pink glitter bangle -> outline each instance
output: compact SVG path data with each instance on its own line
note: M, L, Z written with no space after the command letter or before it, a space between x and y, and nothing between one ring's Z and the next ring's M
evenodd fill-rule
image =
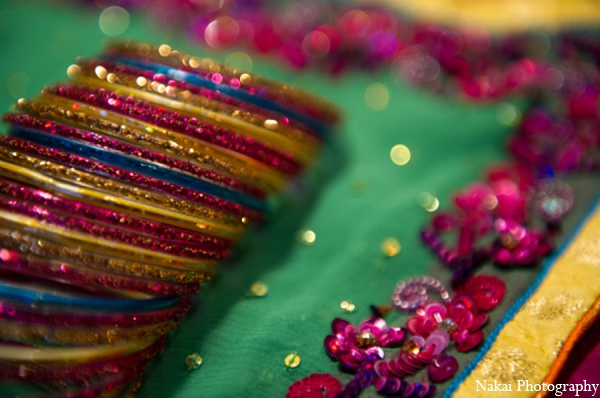
M220 250L228 249L234 243L228 239L210 236L156 222L143 220L130 215L109 210L57 196L44 190L31 188L11 181L6 180L0 177L0 193L17 200L22 204L27 202L33 205L42 206L71 214L75 216L82 217L106 224L133 230L141 234L150 235L156 238L173 241L180 244L191 245L197 248Z
M214 82L228 85L233 88L242 90L252 95L259 93L261 97L266 98L289 109L329 125L336 124L339 120L340 112L325 101L300 90L286 86L269 79L262 78L253 74L253 78L247 83L242 76L243 72L231 70L212 60L196 58L197 64L185 63L185 54L178 51L169 53L166 57L159 53L159 47L149 47L144 43L126 42L120 43L112 43L105 49L105 53L111 56L123 57L133 60L149 61L190 73ZM218 67L219 72L212 72L213 67Z
M45 385L63 385L67 381L81 385L96 379L118 374L125 379L131 379L143 372L148 361L162 350L166 338L162 337L147 348L126 356L111 358L101 361L76 365L53 364L49 366L43 363L34 363L28 362L24 364L19 361L0 361L0 379L5 379L25 382L29 381L41 383Z
M249 220L262 220L262 214L245 206L177 185L114 166L59 150L32 143L19 138L0 136L0 146L18 149L23 152L55 161L62 164L71 165L84 170L105 175L120 181L149 188L208 207L245 217Z
M191 94L206 98L213 101L254 114L261 116L266 119L275 120L278 124L299 130L311 136L314 140L315 144L323 138L314 130L308 126L298 121L289 118L271 110L254 105L223 94L218 91L195 85L183 81L172 79L162 74L158 74L152 71L139 69L131 66L116 63L112 61L104 59L91 59L80 65L82 71L91 73L96 66L103 66L109 73L113 72L136 77L142 77L148 81L163 84L169 87L173 87L183 92L187 91Z
M62 227L67 230L129 245L158 252L199 259L222 260L228 257L228 251L221 249L213 249L213 251L198 247L192 243L185 244L167 241L156 237L152 237L118 228L108 226L87 220L62 214L45 207L0 196L0 209L33 218L51 225ZM100 214L95 214L96 219Z
M206 179L219 184L233 188L250 195L260 198L266 196L264 192L252 186L204 169L188 162L184 162L160 153L144 149L94 133L85 131L50 121L22 114L5 114L3 117L4 121L13 124L70 139L85 142L97 146L120 152L129 156L139 158L158 163L162 165L188 173L202 179Z
M88 328L100 328L109 326L121 328L129 328L162 323L171 320L179 322L191 305L191 296L184 294L178 302L164 309L131 313L93 312L72 308L67 309L55 306L40 303L35 308L23 303L3 299L1 304L0 319L12 319L18 322L46 325L58 325Z
M288 153L281 153L270 147L249 137L245 137L226 129L203 122L195 118L187 117L160 107L156 107L147 101L122 96L102 88L93 89L78 85L71 84L64 86L54 86L47 89L43 93L51 94L78 101L112 111L166 128L191 137L240 153L289 174L298 174L301 170L301 165Z

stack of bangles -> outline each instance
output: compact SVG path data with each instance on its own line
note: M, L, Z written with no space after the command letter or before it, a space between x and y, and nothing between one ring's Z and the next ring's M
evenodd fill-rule
M273 208L273 199L312 168L325 151L340 117L335 106L302 90L161 46L120 42L109 44L102 57L79 61L67 70L72 82L46 87L38 98L18 101L15 112L4 115L9 133L0 137L0 375L2 379L44 386L55 396L67 397L124 396L136 390L147 362L160 351L167 333L178 325L203 281L211 279L216 265L225 259L246 228L263 220Z

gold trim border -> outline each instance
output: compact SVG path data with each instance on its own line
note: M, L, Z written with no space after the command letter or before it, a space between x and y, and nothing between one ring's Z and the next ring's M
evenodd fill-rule
M459 398L482 397L498 397L508 393L512 397L531 397L537 393L527 389L527 382L531 385L542 384L561 350L564 343L579 322L592 307L600 295L600 207L597 203L593 212L569 246L564 249L538 288L512 319L502 329L490 349L467 378L462 383L452 397Z

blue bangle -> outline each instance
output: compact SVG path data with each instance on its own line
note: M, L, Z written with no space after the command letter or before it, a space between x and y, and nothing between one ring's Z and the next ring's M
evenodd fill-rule
M38 304L57 305L70 307L90 309L102 311L148 311L160 309L176 304L180 299L180 297L154 298L142 300L126 299L96 298L82 294L73 294L58 292L45 291L38 287L30 287L8 282L0 279L0 298L10 300L18 301L28 305Z
M329 129L327 125L319 121L287 107L281 105L267 98L262 98L255 95L251 94L244 90L233 88L226 84L217 84L202 76L146 60L136 60L127 58L111 56L105 56L104 58L130 66L163 74L171 78L220 92L224 94L253 104L261 107L290 117L308 126L319 133L323 137L327 137Z
M40 131L14 126L9 132L10 136L18 137L38 144L62 150L71 153L94 159L113 166L120 167L191 189L261 211L266 209L265 202L240 192L216 185L202 179L185 174L154 163L124 155L120 153L69 139L48 134Z

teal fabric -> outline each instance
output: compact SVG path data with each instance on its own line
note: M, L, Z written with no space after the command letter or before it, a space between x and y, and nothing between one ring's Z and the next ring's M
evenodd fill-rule
M339 103L345 115L334 156L303 185L290 190L291 198L282 202L269 223L250 232L229 262L222 265L216 278L203 286L196 302L177 330L171 333L165 351L150 365L138 394L139 398L186 397L282 397L291 383L315 372L332 372L347 382L352 376L341 372L325 353L322 344L334 317L343 317L357 324L369 314L369 304L388 303L395 284L404 278L430 273L445 282L451 277L420 242L419 231L431 215L417 204L420 192L436 193L443 209L451 206L451 193L482 176L485 166L505 159L504 142L510 128L500 125L496 118L497 104L471 104L449 97L438 96L397 83L385 69L377 73L349 72L335 79L317 72L291 72L272 59L253 57L255 72L299 85ZM78 55L89 56L98 53L105 38L98 26L99 10L62 3L22 2L11 0L0 3L0 110L8 110L17 97L32 97L46 84L65 78L65 69ZM174 34L168 33L136 14L123 36L155 43L168 42L172 47L204 54ZM484 271L502 275L510 281L505 303L493 313L492 322L485 329L486 334L535 276L535 268L503 272L488 265ZM364 90L375 81L389 87L389 106L381 111L373 111L365 105ZM574 213L567 221L567 230L598 189L598 181L581 178L573 181L581 193ZM408 164L399 168L390 159L390 149L397 144L405 144L413 154ZM395 258L385 258L378 247L386 237L398 238L403 248ZM270 287L265 298L246 298L251 283L261 280ZM197 351L205 361L197 371L186 371L185 357ZM317 234L313 246L301 245L296 234L307 227ZM287 369L283 359L294 351L302 358L299 368ZM356 304L356 311L348 315L339 308L343 299ZM9 396L19 389L1 385L0 396ZM462 367L475 355L459 354ZM396 313L389 318L390 322L403 323ZM228 52L208 55L224 60ZM375 396L373 389L363 396Z

